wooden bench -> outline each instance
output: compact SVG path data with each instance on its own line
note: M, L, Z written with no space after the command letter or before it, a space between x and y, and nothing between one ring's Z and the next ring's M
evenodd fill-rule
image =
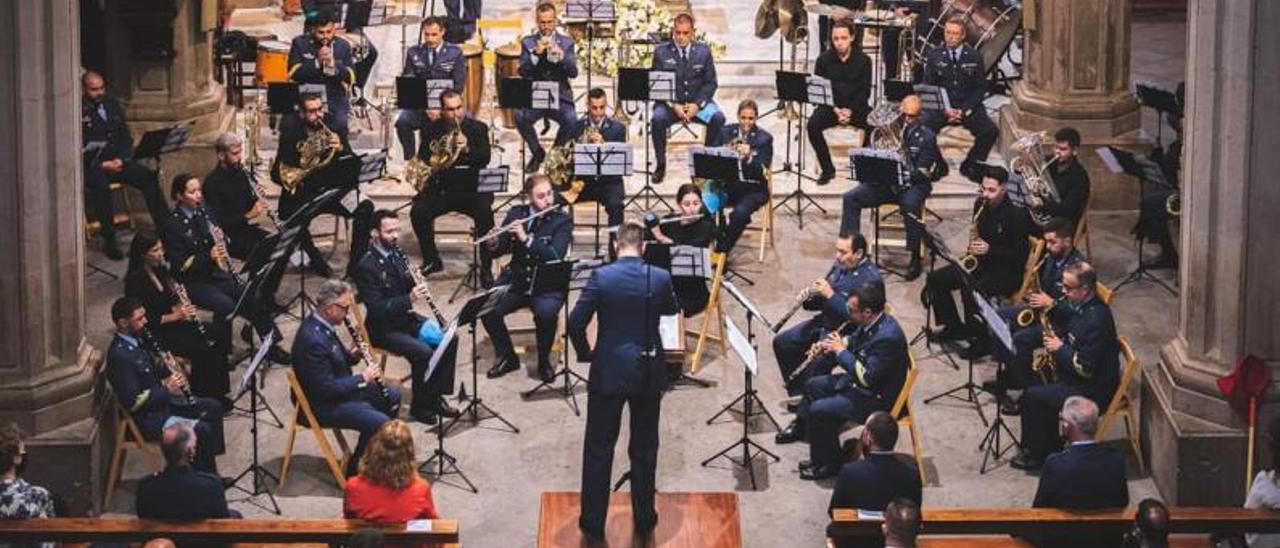
M199 541L221 543L345 543L353 533L366 527L381 530L387 541L407 541L419 543L436 543L456 546L459 538L459 524L455 519L433 519L431 532L407 531L403 524L381 526L361 520L333 519L216 519L193 522L171 522L122 518L52 518L42 519L0 520L0 537L9 542L57 541L62 542L140 542L155 538L168 538L178 542Z

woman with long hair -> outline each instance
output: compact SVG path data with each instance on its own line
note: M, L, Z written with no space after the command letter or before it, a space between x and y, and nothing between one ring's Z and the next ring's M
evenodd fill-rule
M438 519L429 483L418 475L412 433L407 423L400 420L390 420L382 425L370 440L358 467L358 475L347 480L343 508L345 518L364 519L379 523L402 523L417 519Z
M652 235L659 242L674 245L686 245L698 247L706 247L710 245L715 236L715 226L703 203L701 190L695 184L682 184L677 191L678 211L668 214L664 219L678 218L681 220L665 222L652 230ZM675 277L672 281L680 308L686 317L693 316L704 310L709 298L709 294L705 280L699 278Z

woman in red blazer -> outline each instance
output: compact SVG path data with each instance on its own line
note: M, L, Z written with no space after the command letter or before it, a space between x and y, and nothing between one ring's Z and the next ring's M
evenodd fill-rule
M416 519L434 519L438 517L429 483L418 475L411 431L405 421L391 420L381 426L369 442L368 447L359 464L358 475L347 480L344 502L344 517L369 520L379 523L402 523Z

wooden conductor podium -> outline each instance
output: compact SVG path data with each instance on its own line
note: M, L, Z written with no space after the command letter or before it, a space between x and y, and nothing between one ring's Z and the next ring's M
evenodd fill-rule
M658 492L655 498L659 518L651 546L671 547L736 548L742 546L737 494L729 492L706 492L680 493ZM576 492L544 492L541 496L538 541L539 548L577 548L587 545L578 526L580 511L580 495ZM611 493L606 524L606 538L608 546L631 546L634 535L629 491Z

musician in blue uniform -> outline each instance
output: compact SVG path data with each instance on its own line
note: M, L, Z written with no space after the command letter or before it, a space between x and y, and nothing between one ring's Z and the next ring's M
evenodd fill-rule
M812 377L805 382L804 396L796 412L796 419L775 437L778 444L790 443L804 439L810 444L810 460L800 462L800 478L807 480L819 480L836 476L844 460L839 441L840 427L848 421L862 422L874 411L889 411L903 387L909 366L908 345L901 327L895 318L884 311L885 301L883 285L868 283L855 288L847 302L849 319L856 327L851 334L830 333L823 339L821 352L833 356L843 372Z
M125 117L125 112L118 100L106 94L106 85L102 75L94 71L86 71L82 77L82 151L84 167L85 199L94 219L99 222L99 233L103 238L105 254L112 260L121 260L123 256L116 242L113 204L109 189L109 183L118 182L132 186L143 193L148 210L154 222L159 223L169 212L159 187L157 173L133 160L133 142Z
M1026 302L1000 308L997 313L1009 324L1015 348L1012 355L1000 345L994 346L994 358L1004 365L1003 376L992 386L997 393L1011 390L1020 392L1026 388L1040 383L1031 369L1033 351L1042 346L1043 334L1039 315L1048 313L1051 324L1066 326L1072 313L1069 306L1065 306L1061 272L1071 265L1082 262L1084 258L1073 242L1074 227L1069 220L1059 217L1051 220L1046 226L1043 235L1047 254L1041 261L1036 273L1038 290L1027 296ZM984 339L979 350L962 353L962 357L980 357L984 351L993 349L988 337ZM1026 326L1019 325L1015 320L1027 310L1034 311L1033 321ZM1017 405L1002 397L1004 414L1018 415Z
M857 232L860 227L862 209L890 202L898 203L902 211L913 215L919 220L925 202L932 190L932 183L947 174L947 166L938 147L935 132L920 123L921 102L917 96L908 96L900 103L905 126L901 136L907 156L900 160L901 181L883 181L861 180L857 186L843 195L842 201L841 230L845 232ZM907 248L911 258L905 278L909 281L918 277L922 272L920 248L921 237L924 229L919 223L908 222L906 228Z
M555 7L550 1L538 4L536 11L537 33L522 38L519 71L519 76L525 80L559 82L558 108L550 109L521 108L516 111L515 120L517 129L527 147L530 158L525 167L526 174L536 172L545 158L545 151L539 142L534 123L547 117L558 124L556 142L561 143L567 141L571 126L575 119L574 98L570 80L579 76L574 42L571 37L556 32L557 20Z
M442 0L449 20L447 33L445 37L449 43L461 44L471 39L475 34L477 26L476 21L481 18L482 10L482 0Z
M594 88L588 92L587 105L587 116L577 119L572 123L563 141L557 140L556 146L562 146L567 143L581 141L589 144L610 143L625 143L627 139L626 126L608 116L606 110L608 103L606 92L600 88ZM608 225L613 228L623 223L625 190L623 176L604 176L600 177L583 177L584 185L576 203L595 201L603 205L606 213ZM587 139L583 137L587 133L590 128L598 138Z
M735 150L742 156L741 169L744 181L734 183L725 190L721 208L731 208L727 223L721 229L715 251L725 253L731 250L748 226L754 213L768 201L766 174L771 168L773 149L773 137L769 132L756 125L759 110L755 101L746 98L738 106L738 123L725 126L721 133L720 142L725 144L736 143Z
M399 221L393 211L379 210L373 213L370 235L371 245L356 267L354 278L359 298L367 310L365 325L373 345L405 358L410 362L413 394L410 415L421 422L434 425L440 417L455 418L461 414L444 400L444 395L453 393L456 361L456 344L450 346L429 377L424 378L431 358L439 342L438 338L424 340L423 331L427 319L412 310L415 303L430 303L429 287L416 285L407 257L398 245ZM434 320L437 329L444 329L444 320L439 318Z
M333 117L331 129L344 137L348 134L348 116L350 105L348 89L356 83L356 77L350 44L345 40L335 39L337 25L330 14L321 12L311 21L307 32L294 38L291 43L288 57L289 79L300 84L315 84L324 86L326 99Z
M718 145L725 117L713 99L718 85L715 64L709 44L694 41L695 22L692 16L685 12L675 16L671 34L672 41L657 45L653 54L651 69L675 72L674 102L659 101L654 104L650 126L657 164L653 176L654 183L661 183L665 176L667 132L671 125L678 123L698 123L706 126L704 144L708 146Z
M825 278L814 281L804 292L803 309L819 312L815 316L779 333L773 340L773 348L788 395L793 396L800 395L806 380L813 375L813 370L797 373L796 369L805 359L806 353L812 345L850 320L847 306L849 295L859 286L869 283L884 286L877 267L868 259L866 239L859 233L841 233L835 243L835 259ZM826 363L826 369L818 374L827 372L834 364Z
M831 80L834 107L823 105L815 107L806 128L820 167L819 185L825 185L835 177L836 172L824 134L825 130L841 125L862 128L865 137L871 134L866 119L871 110L868 101L871 92L873 71L871 59L853 43L855 33L852 22L844 19L831 24L831 39L833 48L820 54L815 63L814 74Z
M446 24L444 20L438 17L430 17L420 24L421 44L410 46L406 53L401 76L417 77L426 80L452 80L453 90L463 94L467 75L467 65L464 53L458 45L445 42L444 36ZM439 113L426 110L413 110L405 109L400 111L395 123L396 133L406 160L411 159L417 150L416 141L416 132L423 130L431 120L438 118Z
M121 297L112 303L111 313L116 332L108 348L106 360L107 378L119 404L129 412L147 440L158 441L164 428L175 421L191 421L200 439L193 464L197 470L217 474L215 456L224 452L222 405L215 399L198 397L188 400L182 391L187 381L180 372L171 372L152 355L153 342L142 340L148 322L146 308L140 300L130 297Z
M924 124L936 132L946 125L962 125L973 134L974 142L960 168L961 174L975 182L980 182L982 174L981 164L985 162L998 136L998 129L987 114L983 101L986 91L986 70L982 55L979 51L965 42L966 29L964 16L954 16L944 24L944 44L934 48L927 54L923 71L923 83L945 88L951 109L945 112L932 110L927 111L924 116Z
M668 378L662 355L659 316L678 313L678 308L668 271L648 265L643 261L645 230L639 223L627 222L620 226L614 245L618 260L594 270L569 317L568 330L578 360L591 362L588 384L587 422L583 447L580 528L589 539L603 540L608 505L610 477L623 406L627 405L630 418L629 448L632 514L634 530L643 536L651 532L658 520L654 501L659 433L660 403ZM593 349L588 342L586 330L593 317L597 318L597 341Z
M487 373L488 378L496 378L520 369L521 365L512 345L504 316L526 306L532 309L536 331L538 375L541 380L548 381L554 378L550 355L555 336L557 316L567 297L566 293L553 289L534 293L534 281L543 264L565 259L572 236L572 218L554 205L555 193L549 178L541 174L535 174L525 180L523 191L528 205L511 207L502 224L509 229L486 243L496 256L511 254L512 258L497 280L497 284L510 284L506 294L482 320L494 349L497 362Z
M265 302L246 302L237 306L245 289L231 269L230 255L224 238L217 238L216 234L223 231L214 218L204 207L201 180L187 174L180 174L174 177L171 193L176 206L160 228L160 235L168 261L177 276L186 286L193 303L202 308L213 311L215 337L230 339L231 321L229 316L234 312L251 321L260 338L272 332L279 334ZM275 363L289 364L292 358L278 344L280 339L278 335L267 357Z
M1020 401L1022 453L1010 462L1013 467L1024 470L1035 470L1043 465L1046 457L1060 448L1061 443L1056 426L1058 413L1069 396L1082 395L1102 406L1109 405L1120 378L1119 344L1112 312L1097 294L1097 273L1088 262L1081 262L1065 268L1062 277L1062 287L1066 301L1059 305L1070 309L1071 316L1064 330L1044 334L1044 349L1052 355L1050 366L1056 378L1053 383L1027 388Z
M391 419L400 402L400 393L396 388L383 385L376 364L365 364L356 375L351 373L351 367L361 360L359 350L346 347L337 334L355 301L350 286L339 280L326 280L315 292L316 309L299 326L293 342L293 353L298 357L292 367L321 427L352 429L360 431L358 443L347 465L346 476L354 475L368 441L381 425Z

